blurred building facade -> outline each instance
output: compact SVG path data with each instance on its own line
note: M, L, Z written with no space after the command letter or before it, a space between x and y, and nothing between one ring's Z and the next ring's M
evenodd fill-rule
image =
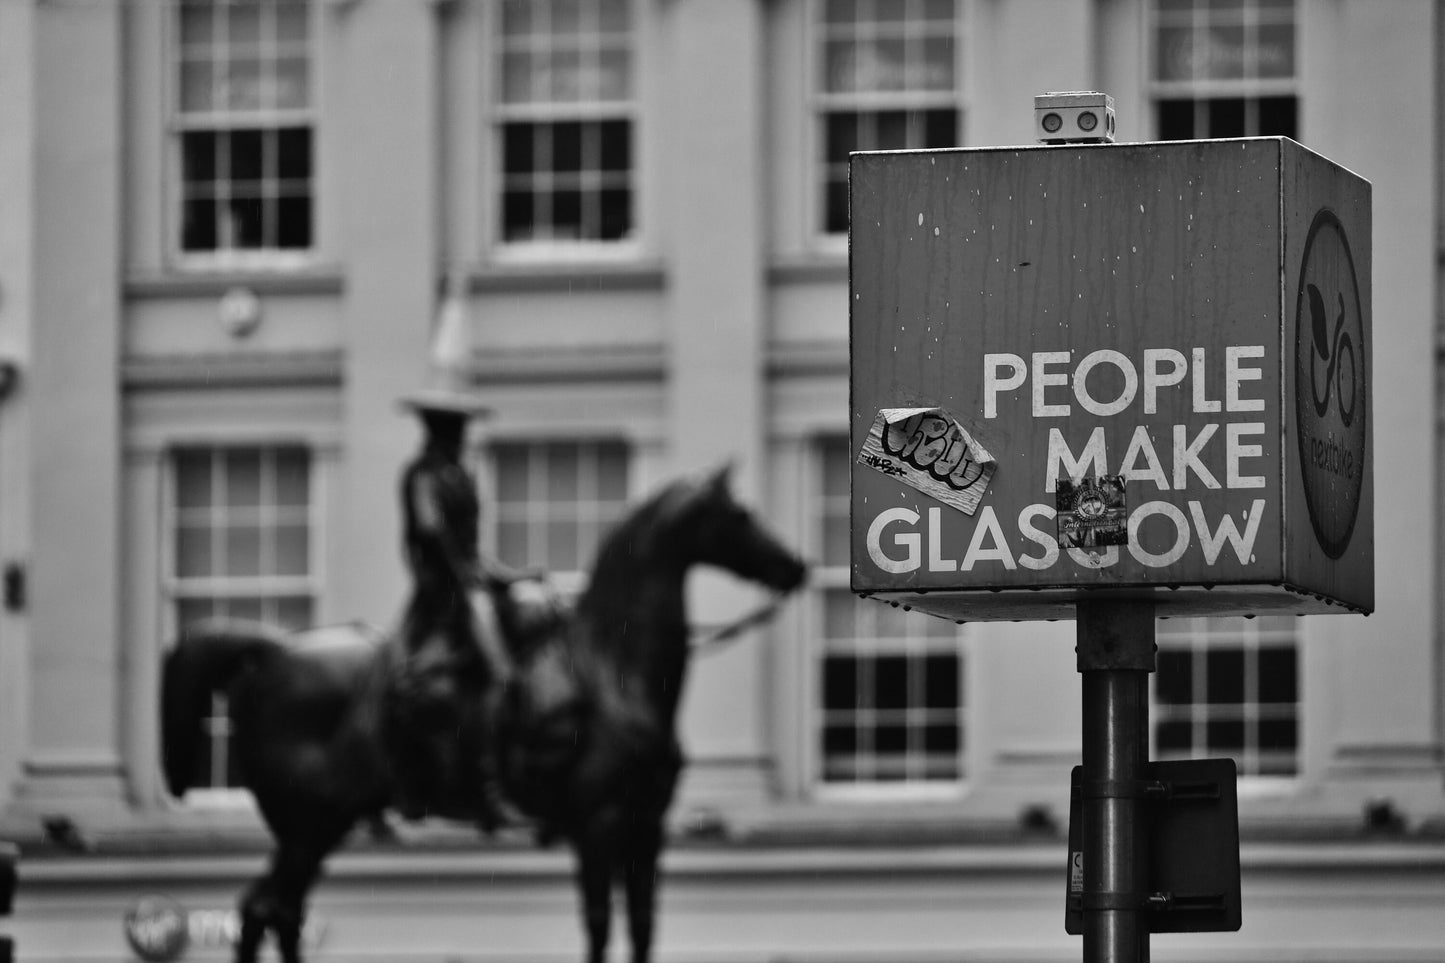
M1245 875L1244 932L1155 941L1160 959L1437 961L1445 944L1445 792L1442 770L1438 355L1442 10L1433 0L237 0L0 0L0 351L18 373L0 405L0 829L32 844L17 911L22 959L126 959L120 918L137 895L161 891L198 910L225 909L256 864L257 819L228 759L223 705L200 761L209 789L175 801L161 787L156 727L158 660L188 618L222 612L299 625L358 618L391 625L405 594L396 499L397 474L420 436L395 399L425 382L429 331L444 302L469 315L476 385L496 410L471 445L485 492L487 546L513 564L547 566L564 585L579 585L598 534L630 501L674 474L734 458L740 493L818 565L810 587L768 627L694 665L683 716L690 761L661 911L662 958L698 960L1065 960L1079 955L1062 928L1069 770L1080 754L1072 624L948 624L854 598L847 588L847 153L851 149L1029 144L1034 93L1091 87L1113 94L1122 140L1286 134L1373 182L1377 607L1375 615L1161 623L1154 715L1155 756L1226 755L1239 760ZM510 848L365 848L338 859L318 899L318 959L572 958L580 944L564 857ZM701 577L692 588L698 620L721 621L751 601L726 579ZM49 854L40 826L61 814L96 844L87 855Z

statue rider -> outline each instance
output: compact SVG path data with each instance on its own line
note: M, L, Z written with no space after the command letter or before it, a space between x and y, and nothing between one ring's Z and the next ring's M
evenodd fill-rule
M534 575L485 557L478 551L481 510L475 480L462 461L467 422L485 411L474 395L455 387L464 383L465 352L455 330L450 330L446 310L433 348L433 375L450 376L451 386L431 387L402 399L420 417L424 430L422 449L403 470L401 493L405 558L414 584L401 624L402 653L404 658L400 679L393 682L397 808L406 819L418 819L440 806L456 806L456 792L476 792L476 819L487 832L513 819L500 791L498 729L501 705L514 672L512 647L550 630L562 617L554 592ZM465 317L450 319L452 329Z

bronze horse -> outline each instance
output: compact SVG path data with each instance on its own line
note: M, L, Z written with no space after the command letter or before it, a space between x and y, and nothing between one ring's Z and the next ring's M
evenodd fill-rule
M658 862L664 839L664 820L684 762L674 724L690 653L683 580L693 564L712 564L782 593L798 589L806 567L733 499L725 471L671 483L627 516L602 542L588 586L562 627L523 656L504 712L502 782L510 799L535 820L540 833L566 839L575 850L590 962L602 963L609 938L612 884L625 885L633 961L650 960ZM296 963L308 894L328 857L358 823L388 808L394 788L383 696L399 655L397 642L351 625L286 635L215 621L196 626L166 655L161 686L164 771L172 794L184 795L213 691L228 696L240 771L276 843L270 865L241 897L241 929L235 960L254 963L267 930L276 938L282 961ZM471 822L476 808L460 799L444 816Z

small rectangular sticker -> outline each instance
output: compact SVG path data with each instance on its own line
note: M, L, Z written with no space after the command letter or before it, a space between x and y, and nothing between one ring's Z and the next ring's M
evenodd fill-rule
M1128 524L1125 500L1125 481L1120 475L1100 475L1097 479L1089 475L1077 480L1059 478L1056 490L1056 514L1059 544L1066 548L1092 549L1100 547L1128 545Z
M857 463L870 467L969 515L974 514L997 466L994 458L944 408L893 408L880 410L858 456Z

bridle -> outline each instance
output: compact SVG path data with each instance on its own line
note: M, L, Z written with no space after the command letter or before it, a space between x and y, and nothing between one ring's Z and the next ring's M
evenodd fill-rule
M749 629L766 623L774 617L788 593L775 590L770 598L761 605L722 625L709 627L693 626L689 628L689 646L694 653L704 654L716 651L728 643L735 642L742 633Z

